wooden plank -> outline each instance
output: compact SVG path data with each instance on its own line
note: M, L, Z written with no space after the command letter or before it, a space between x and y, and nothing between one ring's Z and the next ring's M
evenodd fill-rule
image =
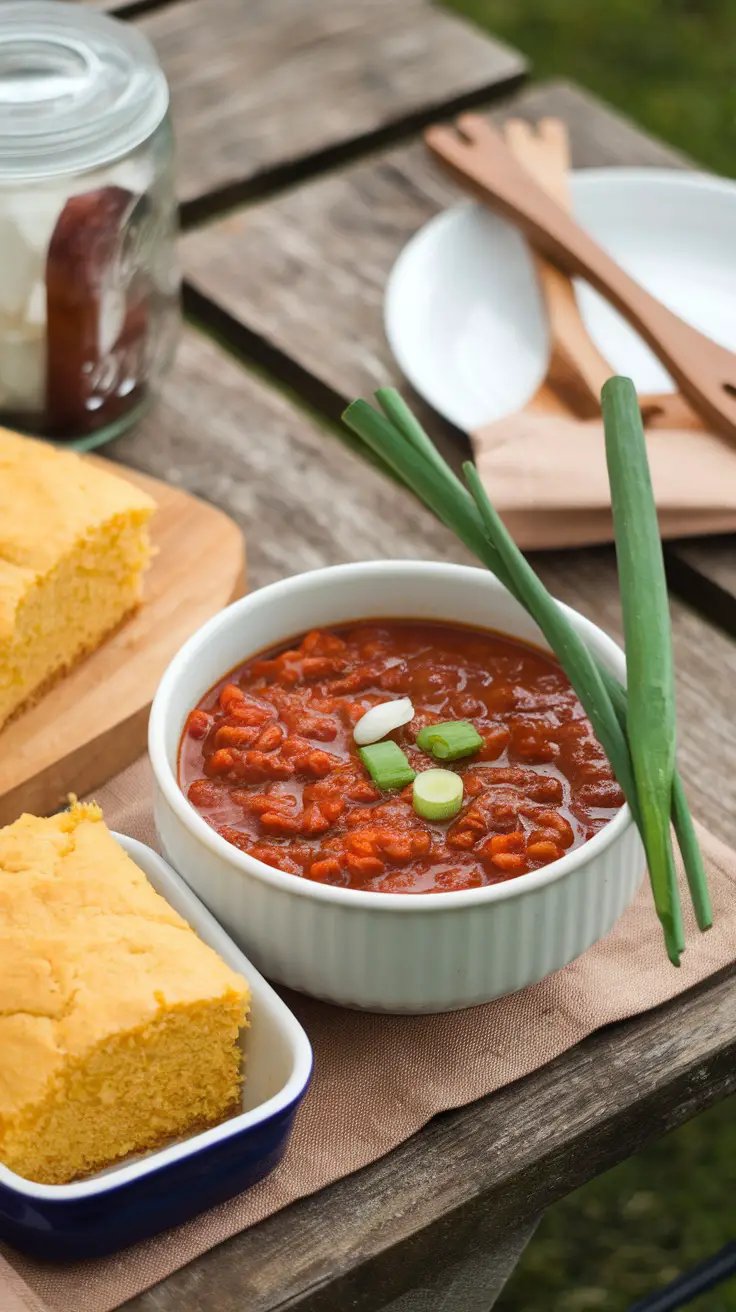
M175 2L175 0L74 0L72 1L108 13L117 18L131 20Z
M736 980L731 976L633 1021L597 1034L538 1073L471 1106L435 1119L420 1133L378 1163L246 1231L126 1305L127 1312L253 1312L374 1312L387 1300L439 1273L465 1253L501 1243L510 1217L519 1222L736 1089Z
M733 535L707 539L695 539L678 543L666 552L669 585L686 601L732 635L736 635L736 540Z
M310 1312L378 1309L407 1290L440 1280L445 1268L476 1250L500 1245L508 1223L522 1223L554 1199L736 1087L736 981L728 979L693 993L648 1016L599 1035L520 1085L437 1121L385 1160L235 1238L128 1304L130 1312L238 1312L246 1300L249 1312L298 1308ZM114 443L113 456L206 497L239 519L248 536L250 585L257 586L296 570L344 560L395 555L467 560L467 553L420 507L283 397L249 374L212 342L188 330L162 404L140 429ZM725 741L721 726L736 714L736 646L677 603L674 616L684 771L696 811L723 837L736 842L736 743ZM545 556L542 567L549 586L615 634L620 631L614 563L610 550Z
M311 376L313 394L333 416L347 400L380 384L402 382L383 333L382 313L385 282L401 249L422 224L463 197L459 189L439 172L418 140L263 203L238 210L185 236L181 244L185 273L199 299L195 303L206 315L223 311L249 335L244 343L267 363L280 366L286 378L306 389ZM500 119L514 113L535 119L546 113L558 114L569 122L575 165L629 161L642 164L662 163L662 149L620 118L612 115L610 156L587 97L563 84L525 91L505 103L492 117Z
M248 546L248 587L256 588L286 575L340 561L387 557L471 560L454 538L405 492L395 486L285 398L242 368L234 359L197 331L184 331L174 371L165 384L163 401L137 428L106 448L106 455L188 490L228 512L244 529Z
M435 1287L450 1264L464 1261L471 1250L503 1250L506 1230L533 1217L550 1202L736 1088L736 979L728 977L694 991L646 1017L609 1029L512 1088L436 1121L389 1157L238 1236L127 1304L129 1312L240 1312L247 1300L248 1312L343 1312L346 1307L373 1312L412 1288ZM161 405L141 427L113 444L112 456L211 499L239 520L248 535L251 587L297 570L350 559L396 556L467 560L467 554L433 518L288 400L248 373L211 341L188 329ZM683 769L696 812L722 837L736 842L736 743L725 739L722 725L736 715L736 646L678 603L673 606ZM548 586L615 634L620 632L614 560L610 550L545 555L541 563Z
M476 563L464 547L417 502L278 393L244 369L211 341L190 328L184 333L175 370L164 386L164 401L142 425L106 449L117 460L186 489L222 508L243 526L247 540L249 586L254 589L288 574L326 564L373 558L421 558ZM683 769L697 815L724 840L736 843L736 740L722 733L723 722L736 717L736 645L675 600L672 607L680 715L683 726L681 750ZM615 560L611 549L544 554L534 562L551 591L621 639Z
M335 418L347 400L385 384L401 382L383 333L382 312L385 283L398 253L419 227L460 196L454 185L436 171L420 143L416 141L267 201L235 211L184 236L181 245L184 273L194 290L206 299L195 307L209 318L224 309L232 324L216 319L218 328L235 333L241 324L249 337L242 343Z
M445 1266L437 1278L432 1281L425 1273L420 1285L382 1308L379 1312L491 1312L513 1273L537 1227L537 1219L514 1230L499 1243L487 1248L476 1249L459 1262Z
M172 0L76 0L76 2L101 11L110 13L114 17L118 18L133 19L156 8L172 3Z
M370 0L277 0L180 0L141 18L138 25L153 41L170 83L178 149L180 197L187 204L208 195L219 203L252 193L253 189L338 160L348 152L379 143L453 106L477 104L520 80L526 67L523 57L450 14L416 0ZM186 212L201 214L202 205Z
M272 200L234 213L183 238L183 255L191 306L255 358L267 365L333 418L348 400L381 385L402 383L382 331L382 302L386 279L401 248L421 225L459 197L459 191L435 169L418 141ZM491 115L498 120L513 113L535 120L546 114L560 115L570 126L574 161L579 167L604 164L683 166L683 158L586 94L564 84L553 84L521 93ZM731 632L736 634L736 556L732 538L669 545L667 554L671 585L688 601ZM419 403L418 410L433 432L448 441L448 430ZM458 433L448 445L462 450Z

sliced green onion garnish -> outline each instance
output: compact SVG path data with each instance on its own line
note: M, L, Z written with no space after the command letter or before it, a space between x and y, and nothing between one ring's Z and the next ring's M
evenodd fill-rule
M415 774L405 754L395 742L389 740L376 743L360 748L358 754L361 760L368 770L375 784L383 790L402 788L415 779Z
M451 761L472 755L483 747L483 738L468 721L451 721L423 727L417 737L416 743L421 750L431 754L438 759Z
M460 776L449 770L437 769L429 769L418 774L414 780L413 789L413 807L417 814L426 819L433 821L440 821L452 818L460 811L463 803L463 783Z

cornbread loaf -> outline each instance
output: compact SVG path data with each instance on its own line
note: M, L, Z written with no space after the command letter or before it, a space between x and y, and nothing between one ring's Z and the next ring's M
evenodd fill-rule
M70 811L43 820L27 814L0 832L0 1161L23 1177L45 1183L65 1183L180 1135L215 1124L241 1108L242 1061L238 1034L247 1021L249 993L246 981L223 962L153 888L106 828L98 806L74 804Z
M140 603L142 576L150 555L147 525L155 503L141 490L74 454L0 429L0 728L10 716L34 700L52 682L95 648Z

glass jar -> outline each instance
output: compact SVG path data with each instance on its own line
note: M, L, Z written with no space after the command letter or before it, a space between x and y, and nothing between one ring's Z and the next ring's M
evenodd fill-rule
M175 253L176 215L168 85L150 43L138 30L83 5L55 0L15 0L0 3L0 424L88 449L111 438L136 421L156 390L173 356L179 320L179 280Z

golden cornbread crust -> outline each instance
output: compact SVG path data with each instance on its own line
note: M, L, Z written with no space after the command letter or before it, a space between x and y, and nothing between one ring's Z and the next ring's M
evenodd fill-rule
M151 556L147 525L155 504L146 494L123 479L75 455L0 429L0 726L41 694L41 690L91 652L141 603L142 576Z
M220 1122L239 1108L242 1064L239 1034L247 1019L249 994L246 982L223 962L156 892L104 825L99 807L74 804L70 811L44 820L27 815L0 831L0 1161L21 1176L44 1183L63 1183L103 1168L123 1158Z

